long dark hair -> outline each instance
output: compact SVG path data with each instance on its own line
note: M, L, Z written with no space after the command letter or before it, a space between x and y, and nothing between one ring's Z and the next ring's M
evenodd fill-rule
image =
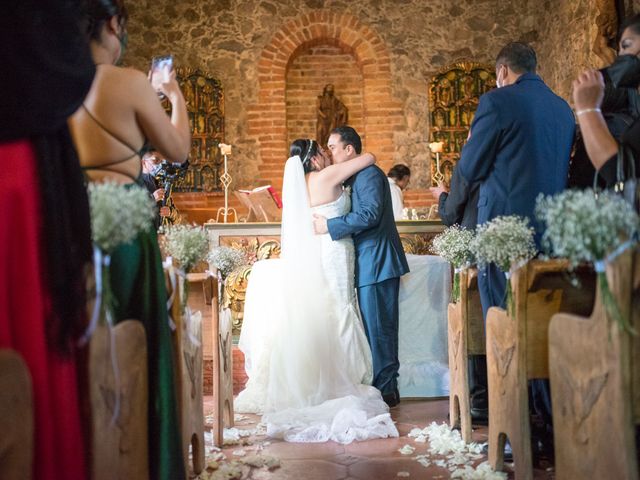
M87 34L90 40L99 40L102 29L105 23L112 17L117 16L121 27L125 26L128 19L128 13L124 4L123 0L86 0L86 13L87 21L86 28Z
M318 152L318 145L317 141L310 139L297 139L290 145L290 157L299 156L303 165L305 174L310 172L315 169L311 161L311 160Z

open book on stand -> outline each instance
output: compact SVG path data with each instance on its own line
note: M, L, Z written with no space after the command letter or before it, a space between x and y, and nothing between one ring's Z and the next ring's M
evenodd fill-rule
M247 218L247 222L276 222L280 221L282 204L280 197L274 188L270 185L266 185L249 190L237 190L233 192L239 200L248 208L249 212Z

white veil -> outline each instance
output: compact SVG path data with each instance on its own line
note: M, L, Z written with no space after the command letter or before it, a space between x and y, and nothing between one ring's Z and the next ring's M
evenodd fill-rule
M245 307L245 318L240 340L241 347L247 356L249 379L247 387L236 399L246 411L257 411L256 407L262 406L268 435L296 442L323 442L331 439L341 443L374 438L397 437L398 433L378 390L370 386L354 384L347 374L347 355L339 341L338 310L324 273L321 237L314 234L312 214L301 157L295 156L286 161L283 184L283 210L281 236L281 259L256 263L248 286Z
M281 251L284 304L284 313L280 315L274 328L275 332L288 332L286 336L280 335L275 338L271 357L266 412L317 405L330 398L334 398L352 393L349 383L338 365L343 365L339 357L341 350L335 343L336 332L330 332L329 327L334 324L328 319L334 312L329 289L323 273L320 237L314 233L308 192L301 157L295 156L286 161L283 183L283 208L281 238Z

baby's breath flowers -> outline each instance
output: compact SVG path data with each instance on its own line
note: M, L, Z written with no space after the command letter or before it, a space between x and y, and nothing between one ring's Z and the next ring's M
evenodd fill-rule
M504 272L507 277L507 286L506 299L507 307L511 312L511 284L510 280L511 272L517 269L536 255L537 251L534 240L534 229L530 226L527 218L513 215L509 216L500 216L478 227L476 237L472 240L471 249L480 267L493 263Z
M459 272L463 269L467 268L475 262L474 256L470 246L475 234L472 230L465 229L456 224L447 228L433 239L431 251L451 263L454 268L454 278L452 294L452 300L455 304L459 299Z
M640 222L638 215L631 206L621 197L609 192L602 192L596 196L593 190L568 190L553 196L538 196L536 210L536 217L547 226L542 238L543 247L555 256L568 259L573 268L582 262L594 264L598 277L598 283L601 289L605 306L609 313L618 323L620 327L630 332L634 331L626 318L623 317L610 291L605 270L605 264L614 259L608 257L615 250L625 244L631 246L630 240L638 233Z
M218 269L223 279L227 277L232 271L241 266L249 263L247 258L244 252L235 248L223 246L219 246L212 249L208 256L208 261Z
M95 245L106 253L110 253L120 245L130 243L142 231L150 229L155 215L155 205L145 189L137 186L126 186L113 183L90 183L88 188L91 216L92 238Z
M198 262L205 260L209 250L209 245L207 233L202 227L186 225L175 225L168 228L165 233L164 240L165 251L173 258L179 267L187 273L193 269Z

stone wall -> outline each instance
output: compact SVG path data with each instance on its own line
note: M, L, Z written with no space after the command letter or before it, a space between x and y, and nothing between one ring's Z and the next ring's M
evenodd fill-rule
M407 201L415 206L430 203L425 188L429 186L428 115L428 80L439 68L462 58L492 64L498 49L510 40L522 39L531 42L538 51L541 75L555 91L569 100L571 82L582 68L598 63L591 51L595 34L595 0L365 0L354 2L331 0L130 0L129 47L124 61L130 65L147 70L151 56L173 52L177 65L203 69L222 81L225 91L226 142L235 145L231 165L235 188L255 186L268 182L277 184L287 153L288 140L298 135L314 135L315 96L320 95L325 83L335 83L337 96L345 96L354 121L365 136L365 147L377 154L383 169L397 162L407 163L414 171ZM335 69L328 67L322 56L335 56ZM305 91L296 86L303 73L309 86ZM345 68L355 77L345 83ZM308 66L314 64L323 71L310 72Z

